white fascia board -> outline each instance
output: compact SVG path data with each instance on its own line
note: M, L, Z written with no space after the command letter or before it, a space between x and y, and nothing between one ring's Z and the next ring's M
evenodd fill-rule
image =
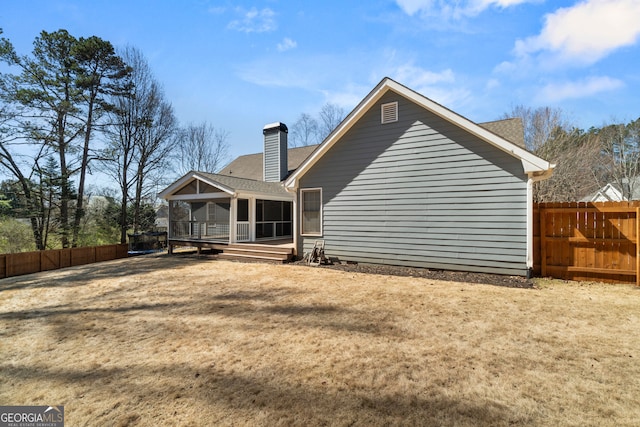
M236 194L237 198L247 198L245 199L253 198L266 200L283 201L291 201L295 199L295 193L280 194L278 195L247 191L238 191Z
M202 193L198 194L174 195L167 196L165 199L169 201L203 201L223 199L227 200L234 197L234 195L230 195L226 193Z

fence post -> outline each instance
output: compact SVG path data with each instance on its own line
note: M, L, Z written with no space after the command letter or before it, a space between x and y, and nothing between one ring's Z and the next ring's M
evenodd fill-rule
M540 237L541 276L545 277L547 276L546 245L546 211L543 205L541 204L539 205Z
M640 207L636 207L636 286L640 286Z

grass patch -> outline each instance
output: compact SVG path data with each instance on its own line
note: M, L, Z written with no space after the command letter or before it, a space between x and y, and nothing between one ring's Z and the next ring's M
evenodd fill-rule
M540 281L534 290L366 274L300 266L229 262L182 257L148 256L0 280L0 405L64 405L67 425L458 425L595 425L604 426L637 425L640 415L639 319L640 289L626 285Z

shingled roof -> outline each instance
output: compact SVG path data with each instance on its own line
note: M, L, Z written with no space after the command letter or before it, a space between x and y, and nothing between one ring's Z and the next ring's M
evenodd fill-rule
M263 153L257 153L239 156L220 171L219 174L223 175L263 181ZM297 147L288 149L288 169L290 173L297 168L319 145L311 145L309 146Z
M526 148L524 138L524 129L522 121L519 117L482 123L479 123L480 126L517 145L522 148Z
M211 181L222 185L236 191L261 193L270 194L287 194L287 192L281 183L267 182L260 180L256 180L249 178L243 178L218 174L199 172L194 173Z
M239 156L220 171L217 175L222 175L259 181L263 181L263 153L257 153ZM523 127L520 118L513 118L511 119L501 120L483 123L478 124L483 128L525 149ZM288 169L290 173L297 169L300 164L318 147L318 145L302 146L288 149Z

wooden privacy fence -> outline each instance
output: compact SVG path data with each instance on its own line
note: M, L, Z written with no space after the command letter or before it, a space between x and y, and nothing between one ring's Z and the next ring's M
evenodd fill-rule
M570 280L590 280L608 282L623 282L640 284L640 246L638 242L638 231L640 227L640 202L599 202L597 203L545 203L537 204L534 209L534 272L545 277L552 277Z
M0 278L4 278L50 270L93 263L128 257L128 244L115 244L109 245L61 249L19 253L11 254L0 254Z

